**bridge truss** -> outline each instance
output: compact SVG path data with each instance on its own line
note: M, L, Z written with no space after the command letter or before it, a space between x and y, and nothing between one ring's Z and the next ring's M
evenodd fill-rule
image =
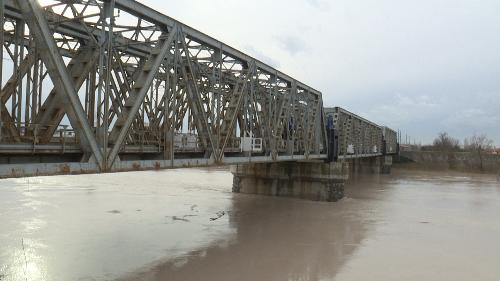
M253 162L285 161L309 159L324 159L326 152L326 135L324 123L322 96L320 92L257 60L217 40L133 0L0 0L2 32L0 38L2 49L0 81L0 176L113 171Z

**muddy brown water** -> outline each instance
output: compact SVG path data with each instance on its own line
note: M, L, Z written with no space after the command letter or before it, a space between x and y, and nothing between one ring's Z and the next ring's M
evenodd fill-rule
M0 280L174 280L274 280L279 281L312 280L500 280L500 184L495 176L411 171L395 171L389 176L364 176L350 182L346 187L346 198L336 203L329 203L231 193L232 176L228 171L187 169L181 170L0 180Z

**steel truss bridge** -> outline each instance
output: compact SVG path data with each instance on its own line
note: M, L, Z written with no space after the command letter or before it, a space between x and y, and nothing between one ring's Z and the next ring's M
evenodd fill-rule
M0 96L0 177L69 173L100 172L259 162L290 161L327 158L328 142L322 96L320 92L258 60L136 1L129 0L0 0L1 9Z

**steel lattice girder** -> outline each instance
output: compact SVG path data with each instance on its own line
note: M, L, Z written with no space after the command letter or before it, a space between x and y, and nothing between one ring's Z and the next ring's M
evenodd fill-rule
M39 92L41 105L30 118L33 122L25 132L14 126L12 132L22 132L23 142L30 135L39 135L34 143L49 144L57 126L66 114L78 136L82 151L93 156L104 170L112 166L116 157L134 146L158 147L158 151L175 150L172 141L174 132L184 129L196 131L201 144L194 152L202 152L202 158L213 158L216 162L224 163L239 137L263 138L263 152L254 154L276 159L281 155L314 155L318 158L327 146L323 123L321 93L257 60L198 31L174 20L135 1L55 1L50 7L40 8L35 0L4 0L6 18L28 23L30 37L16 39L12 31L3 31L8 42L28 50L26 58L34 55L49 72L54 89L46 96ZM127 21L115 23L114 18L126 17ZM107 132L102 139L102 128ZM30 48L34 41L36 48Z
M377 156L382 155L382 148L383 132L382 127L360 116L339 107L327 108L325 110L328 115L332 115L335 128L338 128L339 140L339 155L347 156L348 155L370 155ZM349 146L353 150L349 151Z

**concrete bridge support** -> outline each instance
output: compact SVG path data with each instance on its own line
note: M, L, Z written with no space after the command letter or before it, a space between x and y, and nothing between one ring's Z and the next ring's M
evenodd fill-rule
M242 164L231 166L231 171L233 174L233 192L276 196L293 197L319 201L337 201L344 197L344 183L348 177L348 172L347 163L301 162L282 162L280 163L268 163Z
M342 199L344 195L344 186L349 177L354 177L358 174L385 174L390 173L392 162L392 157L388 156L383 156L379 157L352 159L338 162L326 163L320 161L314 162L288 162L239 164L231 166L231 171L233 175L233 192L241 193L300 198L319 201L336 201Z
M384 156L380 158L381 160L381 173L384 174L389 174L391 173L392 165L393 161L392 156Z
M359 174L390 174L392 165L392 156L379 156L381 157L360 158L356 158L348 160L349 166L349 173L351 176Z

